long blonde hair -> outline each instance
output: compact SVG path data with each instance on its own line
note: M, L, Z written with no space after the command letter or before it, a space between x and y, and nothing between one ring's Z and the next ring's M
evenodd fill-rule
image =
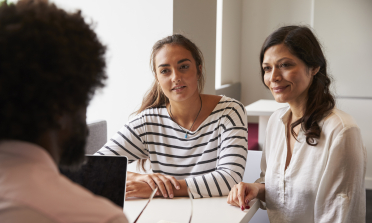
M168 104L169 100L163 92L160 86L157 81L156 74L156 64L155 58L157 54L165 45L169 44L174 45L178 45L183 47L187 50L190 51L196 64L197 70L199 76L198 85L198 89L199 93L202 93L204 86L205 81L204 72L204 59L202 53L198 47L194 43L184 36L180 34L173 34L162 39L158 41L154 44L150 58L150 66L154 75L154 80L150 89L146 93L142 101L141 107L134 114L138 114L145 110L149 108L154 108L162 106ZM138 161L138 166L145 170L144 166L146 159L142 159Z

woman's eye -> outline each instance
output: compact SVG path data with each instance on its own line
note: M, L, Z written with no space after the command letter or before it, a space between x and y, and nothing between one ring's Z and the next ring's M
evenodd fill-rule
M289 65L291 64L283 63L279 65L281 66L279 67L283 67L283 68L291 66Z
M168 69L164 69L159 72L162 74L163 74L167 73Z
M183 65L179 68L182 69L188 69L189 67L189 65Z
M266 66L267 67L263 67L263 70L266 72L270 71L270 67Z

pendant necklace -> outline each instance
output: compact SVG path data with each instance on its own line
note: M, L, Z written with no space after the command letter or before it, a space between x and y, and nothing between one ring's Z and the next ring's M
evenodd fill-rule
M202 108L202 100L200 94L199 96L201 103L201 105L198 113L196 117L189 130L186 129L185 131L174 119L173 115L171 111L171 103L169 109L170 110L170 114L173 121L178 125L181 130L185 132L185 138L187 138L187 136L191 130L199 115Z

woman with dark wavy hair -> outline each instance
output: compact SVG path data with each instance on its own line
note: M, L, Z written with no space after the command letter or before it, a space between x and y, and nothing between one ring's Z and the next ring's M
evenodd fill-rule
M279 109L271 116L267 127L265 144L261 162L261 177L254 183L239 183L231 191L228 198L228 203L244 208L249 201L255 198L261 199L261 207L267 209L270 222L364 222L366 209L364 181L366 166L366 151L362 141L360 130L351 116L336 108L334 99L329 89L331 80L327 72L327 64L320 45L317 39L309 28L301 26L286 26L278 29L266 39L261 49L260 58L262 80L265 85L272 93L276 101L280 103L288 103L289 107Z

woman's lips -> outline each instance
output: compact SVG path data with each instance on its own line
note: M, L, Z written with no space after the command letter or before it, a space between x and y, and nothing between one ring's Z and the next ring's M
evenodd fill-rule
M289 85L285 86L272 87L273 92L276 93L280 93L284 91L288 86Z
M183 90L186 86L179 86L172 88L172 91L179 92Z

